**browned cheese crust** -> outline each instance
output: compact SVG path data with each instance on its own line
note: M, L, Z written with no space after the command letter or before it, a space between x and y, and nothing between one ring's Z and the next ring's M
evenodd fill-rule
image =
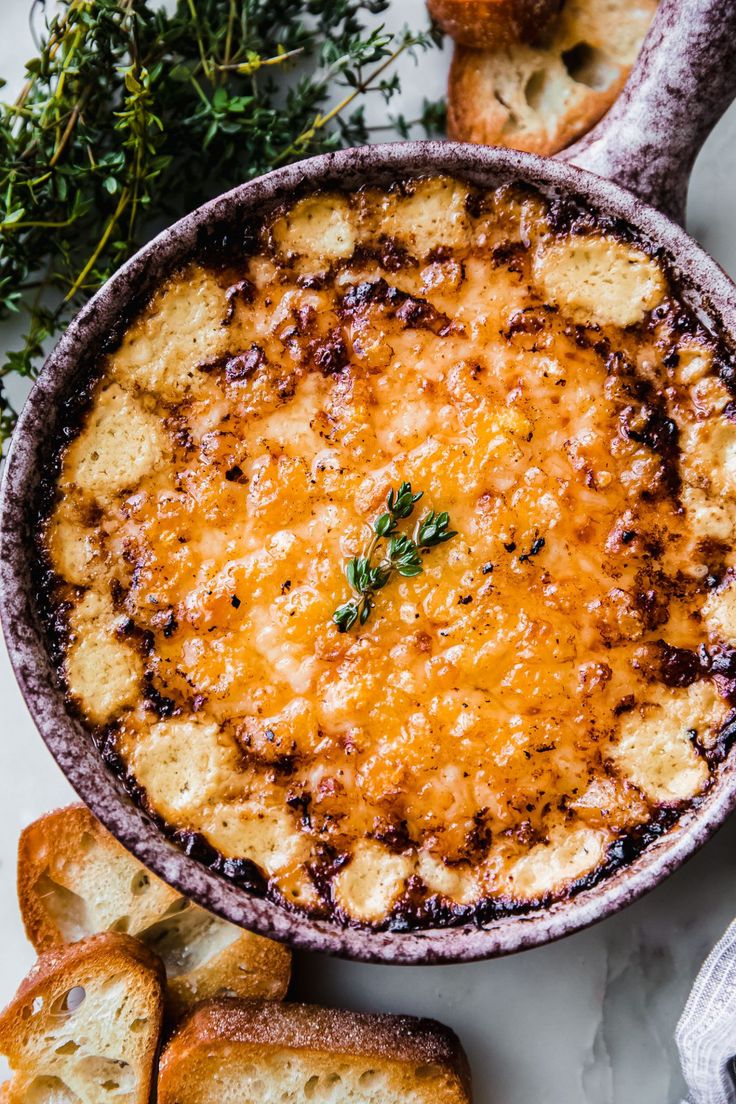
M388 192L314 195L267 219L253 252L215 268L196 261L171 277L132 324L117 351L105 357L76 437L65 448L42 547L54 573L51 603L69 696L137 797L189 851L237 882L314 915L399 928L481 919L562 899L629 860L707 790L731 739L736 605L732 552L736 507L736 433L729 357L686 310L660 261L593 215L511 186L483 195L450 178L407 181ZM427 554L421 576L388 582L367 625L339 634L331 614L346 599L345 562L360 551L390 488L405 479L424 494L420 509L448 510L458 537Z
M172 1038L162 1054L159 1079L159 1104L206 1102L214 1098L213 1088L220 1079L227 1101L255 1099L252 1083L264 1083L273 1089L275 1101L283 1090L311 1083L315 1091L321 1078L334 1089L336 1080L343 1080L345 1094L358 1090L350 1099L387 1102L408 1099L436 1104L466 1104L470 1099L470 1075L467 1059L454 1032L435 1021L411 1017L371 1014L294 1004L273 1006L267 1003L214 1002L195 1011Z

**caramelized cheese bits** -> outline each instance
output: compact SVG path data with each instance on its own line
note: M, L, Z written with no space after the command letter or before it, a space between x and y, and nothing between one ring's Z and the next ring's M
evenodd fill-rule
M193 260L159 287L113 352L101 357L88 408L65 447L39 551L54 569L49 593L68 693L110 760L174 837L230 877L313 914L355 923L411 928L530 909L575 892L632 858L706 791L730 743L736 674L736 582L733 577L736 512L736 427L726 354L685 306L662 263L641 242L589 214L583 220L534 190L507 186L483 194L451 178L405 180L388 191L312 194L266 217L251 253ZM341 635L331 617L345 596L344 564L360 552L389 489L405 479L424 494L422 508L448 511L459 536L432 550L416 578L391 577L368 623Z

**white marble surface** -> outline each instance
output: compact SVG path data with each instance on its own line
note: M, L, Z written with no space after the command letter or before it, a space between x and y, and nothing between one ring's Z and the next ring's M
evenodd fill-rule
M302 998L357 1008L418 1013L438 1017L456 1028L468 1051L474 1074L476 1104L676 1104L683 1088L672 1040L673 1029L693 978L705 954L736 913L736 820L732 820L687 866L649 896L613 918L557 944L494 962L459 967L417 968L363 966L306 954L296 959L294 993ZM71 790L44 749L18 693L4 650L0 650L0 1000L9 996L34 957L22 933L15 900L15 846L19 829L36 815L71 799ZM712 134L693 176L689 216L690 229L730 272L736 275L736 107ZM27 23L29 0L1 0L0 73L16 84L31 46ZM406 112L423 96L440 93L448 58L433 54L405 67ZM423 18L423 0L394 0L392 22ZM0 330L1 347L11 347L16 338L11 326Z

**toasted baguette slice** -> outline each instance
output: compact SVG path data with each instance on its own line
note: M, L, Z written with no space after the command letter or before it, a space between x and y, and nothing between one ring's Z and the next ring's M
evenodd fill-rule
M430 14L444 31L459 43L476 48L486 47L491 48L522 42L533 43L541 40L560 7L561 0L426 0Z
M546 46L518 45L485 50L457 46L450 71L448 98L448 134L455 140L505 146L543 155L555 153L586 133L608 110L624 86L656 10L655 0L566 0Z
M45 815L25 829L20 837L18 856L18 895L26 934L38 952L106 930L124 931L142 940L163 958L168 978L168 1011L172 1017L181 1017L194 1002L224 994L252 998L280 999L285 995L290 975L290 951L281 945L233 926L192 904L145 869L134 857L124 850L83 805L74 805Z
M186 1020L163 1051L159 1071L158 1104L279 1104L283 1101L300 1104L315 1100L356 1104L469 1104L470 1078L466 1057L454 1033L434 1021L387 1015L371 1015L306 1006L226 1001L203 1005Z
M162 964L153 953L129 936L107 933L41 956L7 1008L0 1015L0 1051L7 1056L14 1077L4 1088L6 1104L148 1104L152 1096L155 1063L162 1028L165 977Z

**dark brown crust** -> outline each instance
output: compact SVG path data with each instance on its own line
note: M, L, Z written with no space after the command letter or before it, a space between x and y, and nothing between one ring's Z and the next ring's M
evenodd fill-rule
M389 316L398 319L406 329L425 329L443 337L452 330L453 324L449 318L437 310L427 299L410 295L389 284L382 278L362 282L351 286L341 299L339 307L340 314L347 319L358 317L372 307L383 308Z
M161 1057L160 1076L164 1081L169 1070L201 1050L217 1044L235 1043L286 1049L310 1050L316 1053L362 1057L415 1064L430 1064L443 1067L455 1075L470 1101L471 1082L469 1065L460 1041L452 1030L435 1020L414 1017L364 1013L299 1004L280 1004L228 1000L208 1002L196 1009L177 1030L166 1046Z
M469 46L496 46L522 42L537 42L543 37L551 22L560 10L562 0L427 0L429 13L442 29L456 41Z

